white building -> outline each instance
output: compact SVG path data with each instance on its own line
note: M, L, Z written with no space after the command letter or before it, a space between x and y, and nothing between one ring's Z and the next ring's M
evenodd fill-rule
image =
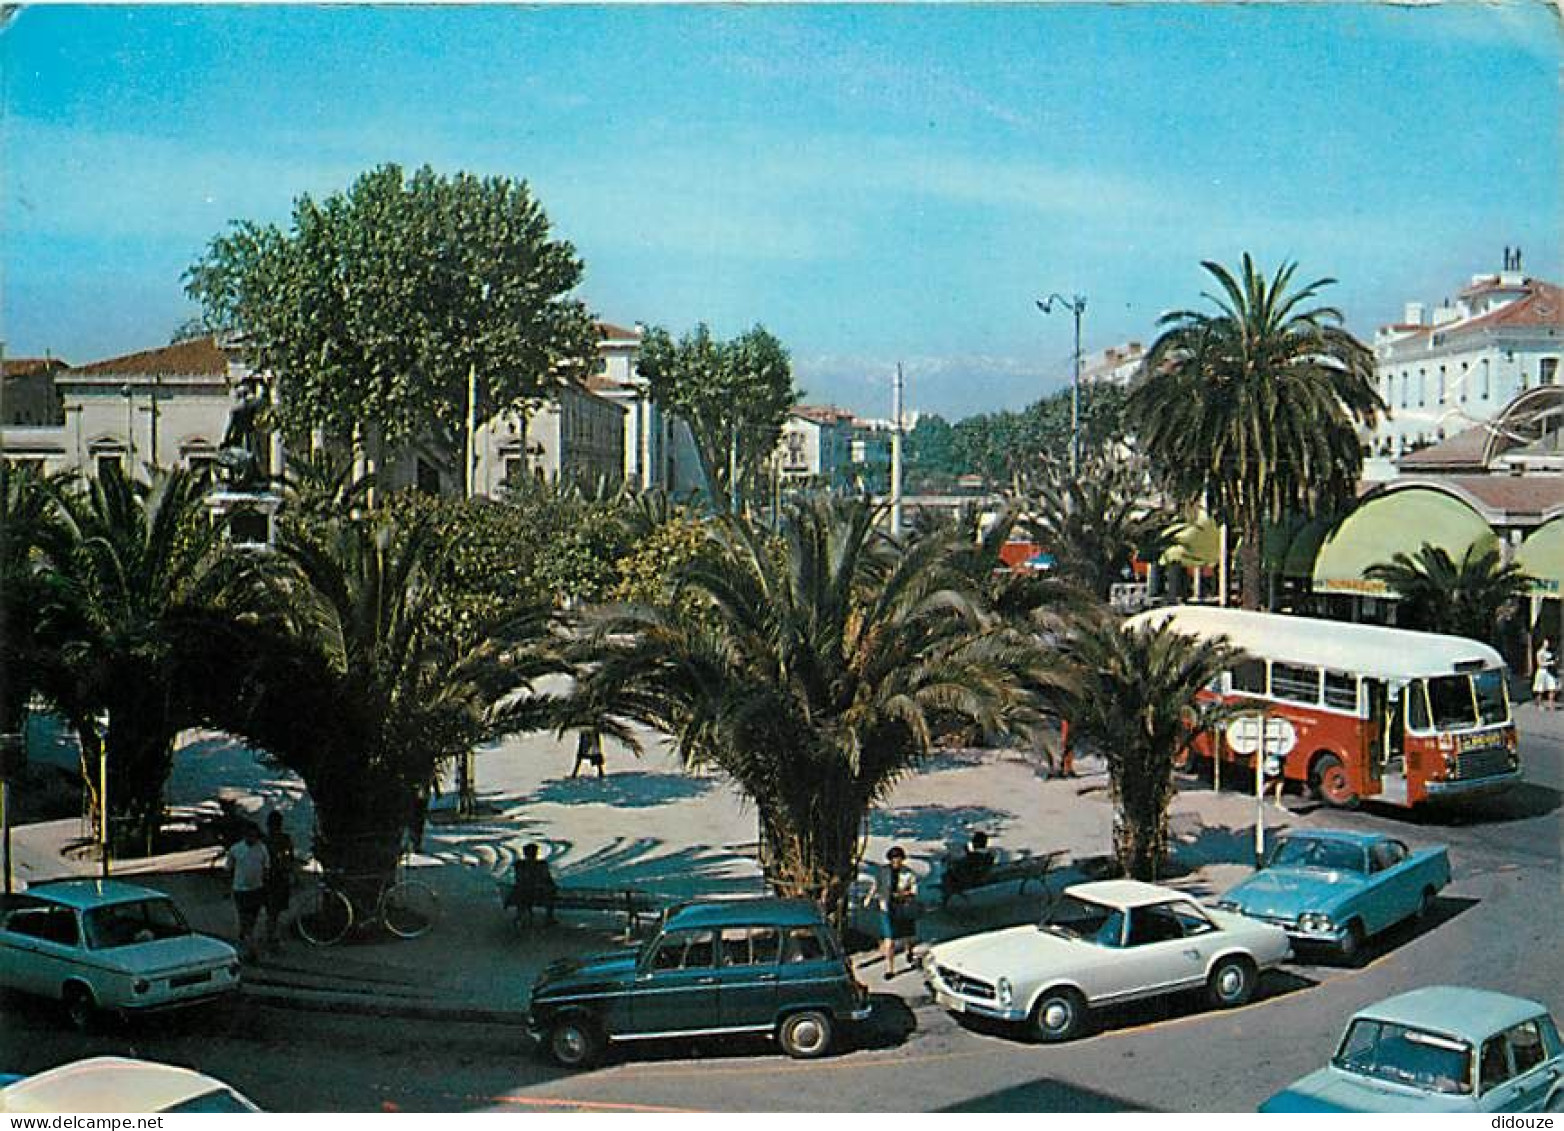
M1130 341L1087 356L1083 358L1080 379L1082 386L1094 384L1108 384L1127 388L1139 373L1145 356L1145 349L1139 341Z
M1453 302L1446 300L1428 314L1422 302L1407 303L1403 321L1379 328L1374 341L1378 390L1391 411L1366 440L1372 456L1385 461L1439 442L1471 428L1490 424L1510 402L1529 389L1557 383L1560 357L1564 350L1564 292L1556 285L1524 276L1519 269L1519 253L1506 250L1505 271L1474 276Z
M852 442L855 437L855 419L852 413L834 406L797 405L783 422L776 459L779 473L784 482L814 481L827 486L838 486L847 480L852 459Z

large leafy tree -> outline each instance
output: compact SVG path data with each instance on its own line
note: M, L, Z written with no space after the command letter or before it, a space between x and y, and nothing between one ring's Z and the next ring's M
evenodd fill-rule
M222 617L216 610L225 575L220 525L212 521L204 506L205 476L180 469L156 473L150 483L142 483L109 466L77 489L59 493L61 531L44 570L49 593L41 607L39 630L53 650L37 670L47 696L69 718L90 749L106 741L109 831L119 849L149 849L161 819L163 787L172 764L173 740L192 721L184 708L178 667L181 651Z
M525 410L572 372L580 372L596 346L591 321L582 303L569 296L582 276L582 265L570 243L552 237L548 218L525 182L461 173L444 178L426 166L409 176L390 163L363 174L349 189L320 200L298 197L288 229L246 222L215 238L185 276L187 292L200 303L209 325L239 334L255 367L281 378L277 420L287 435L305 435L317 427L340 439L370 425L386 444L439 428L456 435L464 424L469 370L476 374L479 419L507 409Z
M642 723L670 735L688 766L719 770L754 804L770 853L767 879L782 894L814 899L839 913L858 868L864 824L871 809L930 749L932 712L953 712L993 731L1028 722L1037 651L1027 638L990 624L968 580L946 565L949 543L931 538L906 548L879 531L878 512L863 503L806 498L792 505L777 537L734 516L715 525L713 550L674 571L674 600L604 611L577 654L580 683L566 716L604 720L604 731L631 738L626 722Z
M1171 542L1167 532L1175 517L1155 500L1144 466L1138 460L1092 455L1083 461L1074 475L1061 460L1046 461L1040 474L1027 481L1019 505L1024 511L1021 528L1055 558L1057 572L1101 600L1107 600L1112 585L1131 567L1132 560L1155 561Z
M706 478L718 508L725 508L736 494L760 483L779 442L783 423L800 394L793 384L789 357L781 342L760 325L729 341L716 339L703 323L676 341L662 328L652 328L645 334L637 364L639 373L647 379L653 398L688 422Z
M1414 554L1398 553L1390 561L1371 566L1364 575L1387 584L1399 602L1402 623L1412 628L1461 636L1498 646L1502 625L1518 610L1529 595L1534 581L1515 563L1504 563L1497 544L1481 550L1476 544L1467 549L1458 563L1442 548L1425 542Z
M1371 426L1385 407L1373 384L1373 353L1339 325L1342 316L1335 307L1312 304L1332 279L1323 278L1294 289L1295 264L1284 264L1268 279L1246 253L1238 276L1213 261L1202 264L1219 285L1220 293L1204 295L1216 308L1214 313L1179 309L1162 317L1163 332L1148 352L1144 376L1131 391L1126 405L1132 431L1173 493L1189 503L1203 503L1208 513L1239 532L1243 606L1258 609L1264 592L1261 551L1264 526L1291 512L1311 514L1351 499L1363 464L1357 429Z
M1115 808L1114 851L1125 873L1137 879L1156 880L1168 852L1167 810L1174 792L1173 769L1187 753L1202 727L1216 724L1218 718L1197 708L1196 692L1241 656L1225 640L1203 641L1177 633L1168 625L1130 627L1111 616L1084 621L1065 646L1072 679L1060 683L1061 705L1075 735L1100 749L1108 761L1110 792Z
M1042 399L1020 411L1003 411L967 417L953 425L951 458L960 473L980 474L992 483L1009 484L1018 478L1035 474L1045 461L1067 459L1072 444L1071 391L1067 388ZM1104 450L1124 434L1123 409L1126 394L1118 386L1102 384L1083 388L1079 413L1082 450Z

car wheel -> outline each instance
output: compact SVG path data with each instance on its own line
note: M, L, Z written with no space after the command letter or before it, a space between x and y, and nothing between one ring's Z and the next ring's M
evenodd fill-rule
M1033 1033L1039 1040L1050 1043L1066 1041L1078 1035L1084 1028L1087 1016L1087 1004L1077 991L1065 987L1047 991L1041 995L1031 1013L1030 1024Z
M98 1011L94 996L89 988L82 984L73 982L63 988L62 999L66 1015L73 1028L81 1032L89 1031L95 1026L98 1016Z
M1212 1005L1218 1008L1232 1008L1246 1004L1252 997L1257 985L1258 977L1253 963L1241 956L1228 956L1218 961L1211 971L1207 981L1207 995Z
M546 1040L546 1048L550 1058L559 1066L569 1069L583 1069L589 1067L597 1061L603 1051L604 1041L599 1031L592 1022L582 1016L566 1016L558 1021L550 1028Z
M1362 924L1354 919L1348 926L1346 932L1338 946L1338 956L1346 964L1356 964L1361 957L1365 942L1365 933Z
M1315 795L1327 805L1338 808L1356 808L1360 799L1352 790L1345 767L1338 756L1327 754L1316 763L1312 777Z
M780 1046L788 1056L798 1059L813 1059L821 1057L829 1051L833 1038L833 1024L830 1016L822 1011L809 1010L789 1015L783 1019L778 1028L777 1038Z

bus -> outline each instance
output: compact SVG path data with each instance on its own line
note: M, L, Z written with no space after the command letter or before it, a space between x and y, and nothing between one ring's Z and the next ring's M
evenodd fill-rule
M1266 724L1285 779L1306 785L1329 806L1351 807L1364 797L1402 806L1499 790L1520 779L1521 767L1503 660L1493 648L1469 639L1393 628L1207 606L1176 606L1150 610L1129 619L1127 626L1171 624L1174 631L1204 640L1224 637L1247 656L1200 693L1205 700L1255 703L1268 718L1285 722ZM1239 752L1223 733L1205 733L1196 740L1193 756L1253 765L1255 741Z

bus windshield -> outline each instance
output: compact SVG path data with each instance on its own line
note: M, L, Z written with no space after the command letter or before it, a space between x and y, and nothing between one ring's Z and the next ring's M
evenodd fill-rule
M1480 726L1502 724L1509 720L1509 712L1502 671L1490 670L1479 673L1474 677L1463 674L1429 678L1426 683L1433 728L1438 731L1462 730Z

